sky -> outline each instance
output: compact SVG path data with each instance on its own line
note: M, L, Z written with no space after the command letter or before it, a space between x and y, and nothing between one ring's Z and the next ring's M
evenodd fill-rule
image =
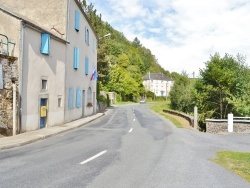
M123 33L128 40L133 41L136 36L139 39L142 45L151 50L158 60L158 63L165 69L171 72L176 72L181 73L184 71L191 76L194 72L196 78L199 74L199 70L205 68L205 62L210 61L210 56L218 52L222 57L227 53L234 56L240 54L246 57L246 63L250 66L250 0L100 0L87 0L88 4L92 3L98 14L102 14L102 20L107 22L115 29Z

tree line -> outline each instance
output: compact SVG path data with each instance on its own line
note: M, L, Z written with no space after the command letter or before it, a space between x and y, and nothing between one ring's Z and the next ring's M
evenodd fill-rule
M204 125L206 118L227 119L228 113L232 113L237 116L250 116L250 100L249 96L250 92L250 70L246 63L246 58L239 54L235 57L229 54L225 54L223 58L217 52L213 55L211 55L210 60L205 63L205 68L200 70L200 78L194 79L189 79L186 74L180 75L175 81L175 83L170 93L171 107L172 109L192 114L194 106L198 106L199 111L200 122Z

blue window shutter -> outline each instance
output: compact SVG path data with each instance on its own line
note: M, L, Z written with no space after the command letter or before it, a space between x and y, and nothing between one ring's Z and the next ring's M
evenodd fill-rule
M69 109L73 109L73 102L74 96L74 92L73 88L69 88L69 94L68 103L68 107Z
M50 35L46 33L42 33L41 36L41 46L40 51L42 54L46 54L49 55L50 51Z
M79 67L79 48L74 48L74 69L78 69Z
M79 31L80 15L78 11L75 11L75 30L78 31Z
M89 69L89 60L87 56L85 59L85 75L88 75Z
M81 89L77 89L76 92L76 107L79 107L77 108L81 107L82 99L81 101L82 97L82 94Z

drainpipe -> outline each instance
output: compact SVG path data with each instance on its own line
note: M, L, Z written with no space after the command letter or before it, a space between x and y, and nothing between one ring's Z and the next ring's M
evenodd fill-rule
M23 85L23 69L24 49L24 33L25 25L23 21L21 21L20 26L20 32L19 49L19 81L19 88L18 86L19 93L19 97L18 101L19 105L18 113L19 121L18 119L19 128L19 132L23 131L22 130L22 107Z
M13 136L17 135L16 134L16 84L14 83L12 84L13 88Z

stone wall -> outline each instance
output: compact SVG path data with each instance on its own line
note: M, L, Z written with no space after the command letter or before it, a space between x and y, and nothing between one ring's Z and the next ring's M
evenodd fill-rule
M179 112L171 110L163 110L164 113L167 113L179 116L185 119L189 122L190 126L194 127L194 117L187 114L186 114Z
M228 126L227 119L221 120L210 119L206 119L206 132L211 133L223 133L228 132Z
M102 91L101 90L100 95L103 95L106 99L108 94L109 95L110 103L110 105L112 105L116 103L116 93L114 92L110 92Z
M206 132L213 133L227 133L228 131L228 120L226 119L222 120L210 119L206 119ZM248 120L234 120L233 125L233 132L240 133L250 133L250 121Z
M105 102L98 102L98 110L99 112L103 112L107 107L107 103Z
M17 92L18 90L19 85L18 78L19 78L18 71L17 58L8 56L1 54L0 55L0 64L2 67L1 78L3 82L3 88L0 88L0 134L6 136L12 135L13 119L13 91L12 84L15 82L17 86ZM17 101L17 110L18 108L18 99ZM17 94L17 99L19 98L18 95L18 91Z

